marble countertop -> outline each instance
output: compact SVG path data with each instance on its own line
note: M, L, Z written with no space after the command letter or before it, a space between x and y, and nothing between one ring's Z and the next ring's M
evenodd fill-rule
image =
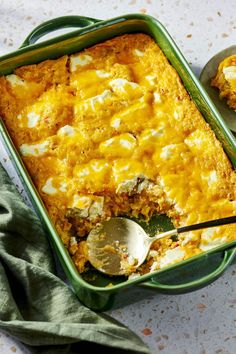
M0 55L4 54L17 49L31 30L40 23L54 17L69 15L80 15L105 19L128 13L144 13L156 17L167 29L176 42L194 71L198 76L205 64L215 53L229 46L236 44L236 2L232 0L215 0L201 2L197 0L188 1L176 0L115 1L111 0L57 0L0 0L0 21L1 25L0 40ZM236 268L233 264L221 278L209 286L189 294L168 296L161 294L151 294L144 299L140 299L140 289L135 290L132 296L134 303L121 306L122 295L118 300L117 308L107 313L126 325L140 336L149 346L154 353L173 354L234 354L236 349ZM0 353L6 354L15 353L22 354L27 352L22 345L3 333L0 333ZM6 152L0 142L0 160L19 189L23 189ZM22 192L26 200L27 196Z

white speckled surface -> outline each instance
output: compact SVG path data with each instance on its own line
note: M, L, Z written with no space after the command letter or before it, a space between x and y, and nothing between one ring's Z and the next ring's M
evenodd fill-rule
M199 0L187 1L178 1L168 0L164 1L154 0L139 1L73 0L68 1L64 0L0 0L0 21L1 25L0 40L0 56L17 48L32 29L42 22L54 17L66 15L82 15L104 19L114 17L125 13L136 12L147 13L159 19L166 27L189 62L197 75L211 56L230 45L236 44L236 2L232 0L216 0L200 2ZM140 289L133 291L132 298L136 301L132 305L128 304L124 307L119 306L122 299L128 300L126 292L118 298L117 309L109 312L110 315L119 320L138 334L150 347L154 353L173 354L236 354L236 272L235 265L232 265L224 275L213 284L201 290L185 295L171 296L152 294L145 299L140 299ZM23 346L4 334L0 332L0 353L6 354L13 353L27 353ZM22 191L21 185L15 173L7 154L0 143L0 160L6 168L13 180Z

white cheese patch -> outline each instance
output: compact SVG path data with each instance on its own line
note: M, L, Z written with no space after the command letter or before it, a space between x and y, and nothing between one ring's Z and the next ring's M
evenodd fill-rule
M102 144L105 144L103 145L107 147L112 145L114 141L114 138L111 138L107 140Z
M64 193L67 191L67 183L65 182L61 182L59 188L60 191Z
M120 139L120 144L127 149L132 149L133 147L133 143L125 139Z
M70 246L78 245L77 244L77 242L75 237L71 237L70 240Z
M43 143L37 144L28 145L30 144L22 144L20 147L20 151L23 156L40 156L44 154L44 153L48 151L49 145L49 141L44 141Z
M137 174L137 175L130 179L125 180L118 184L116 191L117 194L123 193L130 194L136 189L136 193L140 193L144 190L148 188L149 184L149 182L147 178L143 175L141 174ZM116 176L114 176L115 178L116 180Z
M158 269L158 262L155 261L155 263L154 261L150 268L150 271L151 273Z
M138 183L137 189L137 193L141 193L143 190L147 190L149 188L150 182L149 183L148 179L145 178L142 182Z
M118 93L121 92L125 92L125 87L126 85L130 87L135 89L139 87L140 87L137 83L131 82L125 79L121 78L116 78L118 79L111 80L109 83L109 84L113 91Z
M158 130L152 129L148 129L143 132L141 136L141 140L144 141L153 140L153 138L157 138L158 137L163 136L164 132L164 131L162 128Z
M89 98L91 99L86 100L91 106L93 111L96 111L95 105L98 103L102 104L103 103L104 103L107 98L112 96L111 91L109 90L105 90L102 94Z
M188 242L193 241L198 239L198 235L196 233L192 232L187 232L189 233L185 233L180 236L179 237L180 241L182 246L186 245Z
M103 168L109 167L109 164L108 163L102 164L98 161L92 161L90 165L91 167L94 172L101 172L101 171L105 169Z
M37 126L38 123L40 119L40 116L34 112L31 112L27 114L28 122L28 126L29 128L33 128L33 127Z
M126 133L119 136L116 136L105 141L100 144L105 148L117 145L117 149L120 145L120 147L125 148L125 150L133 150L136 145L136 139L133 135L129 133Z
M70 61L70 68L71 72L77 71L76 70L78 66L83 66L87 65L92 62L93 58L89 55L85 54L80 54L77 56L71 56Z
M216 171L211 171L208 178L208 185L211 186L217 182L218 180L217 174Z
M121 121L121 119L119 118L114 119L111 123L111 127L115 128L115 129L119 128Z
M136 56L140 57L144 56L144 52L143 52L138 49L134 49L134 52Z
M78 172L78 177L84 177L89 176L90 172L88 167L86 167L82 169Z
M199 247L202 251L206 251L218 246L227 241L227 238L225 237L219 236L221 237L215 237L218 235L216 235L219 230L219 228L217 227L215 228L210 228L203 231L201 235L201 242Z
M146 78L145 79L149 82L151 86L154 86L156 83L156 76L152 75L148 75L144 77Z
M158 252L155 250L150 250L148 254L148 260L151 258L156 258L158 256Z
M167 266L173 263L177 262L182 261L185 255L185 251L179 247L176 247L176 248L169 250L167 250L165 254L160 260L160 268L166 267Z
M25 80L22 79L18 76L14 74L9 74L11 75L7 75L6 78L9 83L14 87L15 86L22 86L26 85L26 84Z
M72 126L68 125L66 125L62 127L58 130L57 135L58 133L58 135L63 137L64 136L71 136L75 135L75 130Z
M103 214L104 198L105 197L96 197L96 198L93 202L89 209L89 218L91 219L95 219Z
M171 144L163 147L161 152L160 157L165 160L169 160L171 158L176 147L176 144Z
M116 190L117 195L118 194L123 193L129 194L133 191L137 184L137 179L135 176L135 178L123 181L123 182L119 184Z
M106 78L111 77L111 74L110 73L103 70L96 70L96 73L98 77L102 78Z
M217 173L215 170L208 173L203 173L201 176L202 180L206 181L209 187L212 187L217 183L218 179Z
M175 109L174 113L174 117L176 120L179 119L179 114Z
M201 139L201 136L198 136L196 132L196 134L193 133L188 136L190 137L187 137L184 141L187 146L192 147L199 147L203 145L204 145L204 141L202 137Z
M45 184L42 188L42 191L47 194L49 195L53 195L57 193L58 191L52 184L53 180L54 179L51 178L47 179L47 180Z
M154 102L159 103L163 102L162 101L160 94L158 92L154 92L153 96L154 94Z
M236 80L236 66L231 66L223 68L223 73L225 77L226 80Z
M213 187L218 181L218 179L216 171L214 171L216 170L212 171L208 173L202 173L201 177L203 181L205 181L208 185L209 187Z

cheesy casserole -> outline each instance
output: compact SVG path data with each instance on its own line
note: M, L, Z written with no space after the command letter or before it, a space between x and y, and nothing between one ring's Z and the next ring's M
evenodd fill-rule
M72 55L18 68L13 74L0 77L0 113L16 146L20 153L36 187L63 242L68 249L79 272L84 272L89 266L86 247L86 237L91 229L100 221L119 215L149 219L154 214L167 214L176 227L227 216L236 215L236 175L221 145L189 96L178 75L156 43L149 36L142 34L130 34L117 37ZM187 233L176 238L158 241L153 245L146 262L135 275L154 271L190 257L221 244L236 239L236 224Z
M224 59L219 65L216 76L212 80L211 85L219 89L219 93L221 98L226 99L227 103L232 109L236 110L236 54L231 56Z

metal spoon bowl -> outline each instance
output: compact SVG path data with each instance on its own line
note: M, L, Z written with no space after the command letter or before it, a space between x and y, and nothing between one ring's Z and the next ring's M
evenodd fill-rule
M203 69L200 75L200 80L208 94L214 103L221 115L228 127L234 132L236 132L236 112L227 105L226 100L220 99L219 94L219 90L211 86L211 82L212 78L216 75L218 67L221 61L230 56L236 53L236 44L221 51L210 59Z
M108 219L109 220L97 225L89 234L87 240L88 254L90 263L98 270L109 275L126 275L131 273L137 269L146 259L151 246L154 242L160 239L189 231L233 223L236 223L236 216L213 220L202 223L187 226L171 230L163 233L159 233L153 237L149 237L141 226L132 220L120 217Z

